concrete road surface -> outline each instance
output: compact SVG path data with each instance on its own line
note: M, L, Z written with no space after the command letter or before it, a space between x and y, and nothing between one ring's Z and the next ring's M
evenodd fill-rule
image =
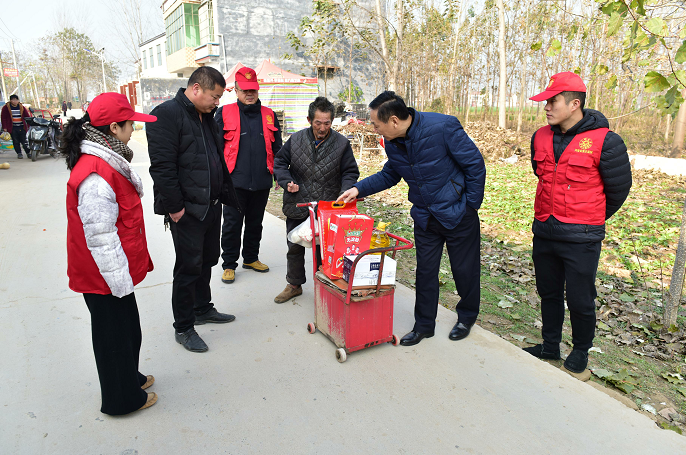
M89 313L81 296L67 289L65 235L65 184L69 175L64 163L45 156L36 161L17 161L12 152L0 156L0 161L10 161L11 170L0 170L0 313L2 357L0 372L0 453L5 454L389 454L686 454L686 437L657 428L654 422L595 389L526 354L513 345L476 326L467 340L452 342L447 337L456 315L440 307L436 336L410 348L385 344L351 354L343 365L336 362L334 345L320 333L308 334L306 326L313 318L313 293L311 279L298 299L278 306L272 299L285 287L285 223L267 214L260 259L271 267L270 273L261 274L239 268L234 285L220 283L221 267L216 266L212 280L213 300L219 310L237 315L235 323L197 327L211 349L204 354L189 353L174 341L170 300L174 256L171 237L152 210L152 186L145 147L132 143L135 152L134 165L145 181L146 194L144 198L149 245L156 269L136 289L143 331L140 371L157 377L152 390L160 396L156 406L120 418L100 414L100 389L91 345ZM395 333L401 336L412 328L414 292L399 285L395 299Z

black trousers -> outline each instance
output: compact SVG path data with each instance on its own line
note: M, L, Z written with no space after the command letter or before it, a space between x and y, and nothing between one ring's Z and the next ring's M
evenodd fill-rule
M221 203L209 206L208 212L204 220L200 220L187 213L180 219L178 223L170 222L176 257L173 273L172 304L174 319L174 326L177 332L183 332L193 327L195 322L195 316L204 314L212 309L210 284L211 268L218 263L220 244L221 218Z
M19 127L13 126L10 134L13 142L13 146L15 151L18 155L21 155L21 151L20 147L23 146L24 152L28 155L30 152L29 146L27 140L27 133L23 125Z
M534 236L533 241L533 261L535 266L537 291L541 299L542 329L543 345L546 351L555 351L559 350L565 313L564 301L566 288L567 305L569 309L572 328L572 340L574 348L586 351L592 347L596 323L595 304L596 292L595 281L602 242L573 243L549 240Z
M223 269L237 269L239 254L243 256L243 263L251 263L259 260L259 251L262 234L264 213L269 197L270 189L252 191L236 188L238 198L243 214L235 208L230 206L224 206L223 212L224 216L221 238ZM241 254L241 234L245 223L245 228L243 234L243 248Z
M305 254L311 254L310 250L298 244L293 243L287 240L288 249L287 256L287 272L286 279L289 284L296 285L301 285L306 283ZM307 219L295 219L286 217L286 232L288 233ZM321 257L320 246L317 246L317 264L318 268L322 264Z
M101 390L102 403L101 412L111 415L122 415L135 411L144 405L147 399L147 393L140 388L146 381L146 376L139 372L139 356L142 337L138 310L134 292L119 299L113 295L83 294L86 303L91 314L92 341Z
M456 307L459 322L470 325L476 321L480 307L480 224L477 210L467 207L464 217L454 229L446 229L432 216L425 231L415 225L414 231L417 263L416 280L415 323L413 330L422 333L434 333L439 297L439 270L444 244L447 248L456 289L461 298Z

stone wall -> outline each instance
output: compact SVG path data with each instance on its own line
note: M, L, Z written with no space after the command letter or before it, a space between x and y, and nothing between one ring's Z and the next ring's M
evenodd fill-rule
M217 16L218 32L224 35L227 63L230 69L238 60L245 65L254 68L264 59L270 59L272 63L289 71L309 77L317 77L313 62L305 56L303 52L297 52L289 46L285 36L290 32L296 33L302 17L311 14L311 2L307 0L260 0L257 4L234 0L217 0ZM366 103L372 100L383 88L381 67L373 52L367 52L367 57L354 59L352 81L363 89ZM327 96L333 99L348 86L350 69L348 56L349 42L340 42L340 59L327 64L339 67L331 79L327 79ZM320 76L320 94L324 94L323 72ZM284 59L284 54L293 54L293 59Z

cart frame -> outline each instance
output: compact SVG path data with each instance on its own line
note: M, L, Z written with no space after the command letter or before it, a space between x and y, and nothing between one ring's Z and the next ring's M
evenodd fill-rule
M314 333L317 329L330 339L337 347L336 358L341 363L345 361L349 353L389 341L395 346L399 344L399 338L393 334L393 311L395 287L381 289L381 282L385 257L387 252L392 252L392 258L395 259L397 251L409 249L415 246L411 241L387 232L388 236L395 240L395 244L389 247L369 249L360 253L351 266L350 276L354 276L356 267L361 258L369 254L380 254L379 274L373 294L362 297L352 296L353 284L349 283L345 292L328 284L318 275L316 240L322 233L317 234L315 226L315 209L317 202L298 204L299 207L308 207L310 214L310 225L313 235L312 241L313 275L315 294L315 322L307 324L308 333Z

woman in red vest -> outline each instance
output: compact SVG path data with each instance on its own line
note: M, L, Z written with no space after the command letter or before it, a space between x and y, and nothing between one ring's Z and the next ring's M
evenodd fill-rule
M154 122L156 117L134 112L124 94L104 93L94 98L82 119L73 119L65 126L61 151L66 156L67 166L71 172L67 187L67 242L69 287L76 292L82 293L91 315L92 340L101 389L102 401L101 412L111 415L120 415L149 407L157 401L157 394L143 391L154 383L154 376L145 376L138 371L141 340L141 330L134 288L154 268L147 248L141 200L143 195L142 180L130 165L134 153L127 145L133 131L133 121Z

